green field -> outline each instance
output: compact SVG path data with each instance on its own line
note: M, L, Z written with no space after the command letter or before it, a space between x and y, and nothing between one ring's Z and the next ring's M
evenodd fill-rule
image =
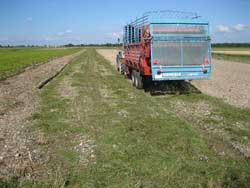
M46 161L46 166L38 169L44 169L44 175L37 179L13 180L2 185L29 187L119 187L150 187L154 188L161 187L204 187L208 188L223 187L250 187L250 162L244 151L244 146L249 146L250 131L250 110L237 108L224 103L219 99L200 94L190 92L184 95L173 95L153 96L142 90L136 90L127 79L117 73L113 66L93 49L88 49L68 66L63 73L48 85L41 93L41 110L34 114L31 122L30 129L40 129L44 134L41 144L34 145L42 154L39 160Z
M223 60L235 62L246 63L250 64L250 55L236 55L224 54L214 53L212 54L213 58L221 60Z
M0 48L0 80L3 79L20 72L26 68L27 67L35 64L44 63L50 60L51 59L55 58L74 53L80 50L79 48L58 49L50 48Z
M250 51L250 47L213 47L213 49L212 47L213 51Z
M213 58L217 59L230 61L237 62L246 63L250 63L250 48L246 47L233 47L235 48L227 47L222 48L220 47L215 47L211 50L213 50Z

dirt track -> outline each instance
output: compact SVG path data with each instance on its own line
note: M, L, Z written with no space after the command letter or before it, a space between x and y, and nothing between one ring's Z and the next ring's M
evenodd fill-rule
M213 67L212 78L209 80L196 81L192 81L192 84L196 86L200 90L204 93L213 96L221 98L226 102L235 106L240 107L245 107L250 108L250 86L249 82L250 78L250 65L248 64L232 62L213 59ZM115 64L116 56L119 50L102 49L97 51L106 58Z
M217 51L213 51L213 53L220 54L236 55L250 55L250 51L226 51L221 50Z
M203 92L209 95L221 98L226 102L233 105L240 107L246 107L250 108L250 86L249 82L250 78L250 65L248 64L232 62L221 60L214 60L213 65L212 76L210 80L196 81L191 82Z
M116 63L116 56L119 51L120 50L112 49L98 49L97 52L103 56L108 60L113 63L114 67Z
M42 162L39 156L41 154L35 148L37 144L43 144L47 142L43 135L38 131L26 134L26 131L31 131L26 129L29 124L29 118L38 106L39 100L39 91L37 87L40 83L53 75L81 52L75 54L63 57L42 65L36 68L29 69L18 75L0 82L0 170L0 179L2 177L20 174L34 174L43 168ZM213 65L213 75L211 79L206 81L193 81L192 83L203 92L214 96L222 98L227 102L236 106L245 107L250 107L250 88L249 84L250 74L250 65L225 61L214 60ZM115 65L115 61L118 50L106 50L98 50L98 52Z
M77 53L60 58L41 65L35 68L31 68L18 75L12 77L0 82L0 170L0 179L6 175L16 175L22 173L27 173L35 168L39 168L39 156L36 157L36 150L32 150L32 146L37 143L38 144L44 141L40 133L25 134L26 129L23 125L27 125L31 116L38 104L39 89L37 89L38 84L51 77L74 58L80 55L83 51Z

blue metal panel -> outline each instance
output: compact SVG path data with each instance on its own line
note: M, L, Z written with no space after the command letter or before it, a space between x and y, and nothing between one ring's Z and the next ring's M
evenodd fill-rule
M201 19L192 20L188 19L171 19L165 18L159 19L151 18L148 20L148 24L166 23L169 24L199 24L199 25L201 24L206 25L210 23L207 20Z
M203 67L201 66L198 66L194 67L154 67L152 70L152 78L154 81L171 80L188 80L205 79L209 79L211 75L211 66L207 66ZM161 70L161 74L158 75L156 71ZM205 74L202 69L206 69L207 71Z
M189 41L191 37L201 38L205 38L209 36L209 29L208 24L198 24L188 23L190 24L184 23L174 23L176 24L170 23L155 23L153 24L153 29L151 32L152 36L156 38L163 38L168 39L168 38L172 40L172 38L179 38L181 37L185 39L185 38L189 37Z
M140 34L142 26L148 25L156 23L181 24L179 23L194 24L203 24L207 25L209 23L208 22L200 18L196 13L190 12L177 11L169 10L164 10L160 11L153 11L145 13L142 17L136 19L124 27L124 44L130 43L134 41L140 41ZM130 31L129 27L132 27L135 31L134 35L129 35ZM137 29L138 30L140 31L138 33ZM134 38L134 40L131 39Z
M151 63L152 77L153 81L172 80L185 80L206 79L210 78L211 74L211 46L209 34L209 27L208 23L194 23L191 22L187 23L179 23L175 24L171 23L167 23L150 24L150 28L151 34L153 38L151 46L151 62L157 60L159 65L155 65L154 63ZM189 29L196 28L202 25L205 30L200 30L204 32L191 33ZM186 25L188 29L186 33L185 32L181 33L179 29L185 29ZM204 63L207 58L210 64L206 65ZM154 33L154 29L158 28L157 32ZM158 71L162 72L159 75ZM157 25L157 27L153 26Z
M165 80L183 80L208 79L211 75L211 69L212 61L211 52L210 33L209 22L201 18L195 13L176 11L155 11L146 13L140 18L137 19L126 26L124 30L124 41L125 45L132 42L139 42L141 30L143 26L150 26L151 36L152 36L151 49L151 61L152 79L156 81ZM154 33L153 25L164 25L168 29L177 28L176 33L172 32L160 32ZM178 31L178 27L181 28L191 28L204 27L204 32L184 32ZM162 65L154 65L154 60L160 58L163 63ZM208 58L209 62L208 65L203 62ZM155 43L159 43L159 46L155 47ZM156 74L160 70L162 74ZM160 49L160 45L162 45L162 49Z

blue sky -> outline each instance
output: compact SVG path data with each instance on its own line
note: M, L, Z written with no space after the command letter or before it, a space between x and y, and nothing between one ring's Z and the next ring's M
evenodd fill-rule
M210 21L212 37L212 42L250 42L250 0L195 0L190 1L186 0L155 0L151 1L141 0L128 0L124 1L110 0L42 0L0 0L0 44L6 45L31 44L37 44L42 45L46 44L55 45L59 45L71 42L76 44L83 43L98 43L115 42L121 35L123 25L147 11L154 10L161 10L168 9L172 10L191 11L196 12L204 18Z

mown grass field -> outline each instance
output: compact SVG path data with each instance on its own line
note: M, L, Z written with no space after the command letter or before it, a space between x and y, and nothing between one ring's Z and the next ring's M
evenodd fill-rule
M212 49L215 51L250 51L250 47L213 47Z
M74 53L80 50L79 48L58 49L50 48L0 48L0 80L3 79L20 72L27 67L35 64L44 63L50 60L51 59Z
M213 58L224 60L239 62L244 63L250 63L250 48L244 47L232 48L228 47L222 48L215 48L217 47L213 48Z
M33 115L31 129L39 129L44 133L43 144L37 145L38 151L42 151L46 162L46 167L44 171L44 175L37 179L26 178L22 181L13 181L1 185L28 187L109 187L188 187L205 187L209 188L222 187L250 187L250 163L248 153L243 149L249 145L250 133L250 110L237 108L224 103L219 99L200 94L189 92L183 95L173 95L153 96L142 90L136 90L127 79L117 73L113 66L93 49L88 49L85 53L71 63L62 74L50 83L41 93L41 109Z

